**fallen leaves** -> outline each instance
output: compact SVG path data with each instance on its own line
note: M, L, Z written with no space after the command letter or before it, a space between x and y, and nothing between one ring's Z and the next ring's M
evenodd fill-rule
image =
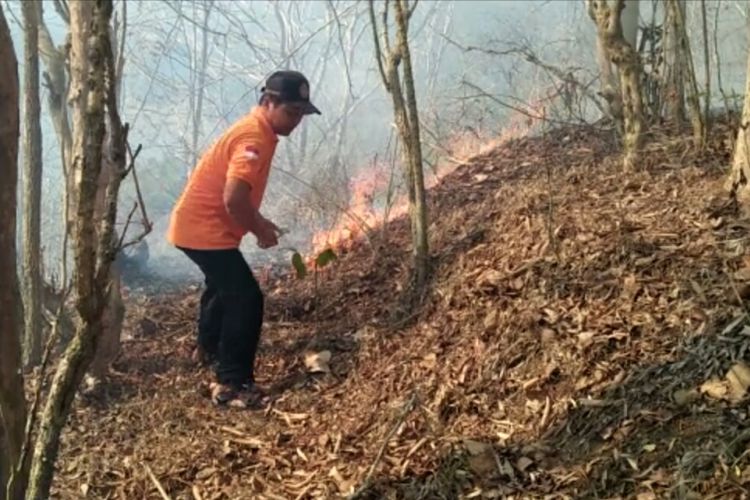
M743 362L739 362L732 366L726 376L726 379L729 385L731 394L733 400L739 400L745 397L750 386L750 367Z
M376 462L373 478L384 490L371 490L373 497L397 496L418 477L427 497L570 497L622 497L624 483L641 499L662 498L677 481L676 469L686 449L697 449L741 423L707 417L735 397L748 390L748 368L733 366L749 356L743 319L717 337L713 330L738 312L725 298L733 294L724 263L729 258L730 273L749 265L728 257L722 242L744 238L729 213L706 217L704 200L722 184L720 169L691 168L698 161L690 154L677 172L657 166L675 152L650 151L642 172L623 174L609 138L578 129L566 132L567 143L527 139L478 158L458 169L430 194L435 223L430 237L437 267L422 310L395 327L384 318L402 305L397 290L406 282L410 232L406 217L388 226L387 252L380 252L378 242L340 254L337 265L320 274L319 300L314 309L310 281L282 280L270 284L268 335L264 335L257 371L262 381L281 386L279 397L263 412L216 411L194 390L210 375L180 362L174 347L191 341L198 296L156 298L133 321L138 343L126 344L111 386L117 393L106 412L80 406L71 425L60 470L60 498L79 498L84 487L92 498L147 498L159 494L138 463L160 464L157 476L166 493L177 498L334 498L352 493ZM424 397L395 427L394 414L415 387ZM136 321L147 316L159 327L156 335ZM525 448L549 440L551 453ZM701 471L714 478L715 456ZM539 172L550 167L553 188ZM706 339L681 345L699 331ZM582 445L604 443L596 450Z
M699 400L700 398L700 394L698 390L694 389L681 389L674 392L673 397L676 404L680 406L687 406Z
M333 354L327 350L318 352L307 353L304 358L304 363L309 373L330 373L331 370L329 364Z
M748 388L750 388L750 367L743 362L738 362L731 367L723 379L713 378L703 383L700 387L700 392L713 399L724 400L735 402L742 400L747 394Z

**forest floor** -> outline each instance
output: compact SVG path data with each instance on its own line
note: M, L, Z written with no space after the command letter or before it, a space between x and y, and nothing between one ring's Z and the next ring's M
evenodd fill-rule
M130 296L124 347L109 380L95 393L78 399L64 436L54 498L288 499L357 497L362 498L742 498L750 488L750 423L747 400L750 327L743 299L750 297L750 221L741 216L723 188L730 157L731 128L717 123L706 150L697 153L687 137L653 136L637 172L624 173L614 138L586 127L569 127L538 137L511 141L458 167L430 192L431 241L435 267L422 307L404 317L402 286L409 272L408 220L395 220L320 273L316 289L312 276L300 281L292 275L266 283L267 315L257 371L260 383L271 387L276 400L262 410L216 409L205 393L212 374L190 363L200 286L169 295ZM326 373L310 373L305 356L330 351Z

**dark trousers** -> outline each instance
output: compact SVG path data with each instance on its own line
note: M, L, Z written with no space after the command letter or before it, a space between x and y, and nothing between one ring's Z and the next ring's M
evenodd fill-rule
M208 353L216 354L218 362L216 373L219 382L225 384L242 384L254 381L253 370L262 326L264 309L264 298L259 286L242 254L237 249L223 250L196 250L180 248L201 270L205 277L205 289L200 301L200 312L198 324L198 343Z

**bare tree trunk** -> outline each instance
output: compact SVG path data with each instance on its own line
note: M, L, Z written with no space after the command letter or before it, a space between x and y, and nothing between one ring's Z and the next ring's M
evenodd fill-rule
M47 27L39 12L39 50L46 69L44 76L48 92L48 102L53 124L60 143L63 169L66 169L71 161L72 135L70 128L66 103L67 83L65 61L65 48L58 49L54 44Z
M112 117L113 129L110 133L113 141L112 156L116 163L120 162L119 156L124 154L122 146L116 143L124 139L116 108L116 90L111 84L105 88L105 82L112 82L115 70L109 34L109 23L112 13L112 1L100 0L96 2L74 2L70 3L71 49L70 66L74 132L72 169L78 190L76 198L76 219L74 236L76 308L80 318L76 333L59 364L51 385L49 395L41 418L32 461L28 497L34 500L48 498L59 447L59 438L68 416L75 392L95 352L102 328L102 316L106 303L110 266L118 250L112 245L117 207L117 199L122 173L112 176L107 191L104 216L97 235L94 215L98 182L102 167L105 126L104 115L106 107Z
M618 73L613 67L602 37L598 36L596 43L596 57L600 75L600 88L599 93L607 103L607 110L620 134L624 133L624 129L621 90L618 81ZM621 19L623 35L627 43L636 48L638 30L639 0L626 0L622 13Z
M18 306L21 301L17 274L16 261L17 162L19 131L19 107L17 62L11 36L0 5L0 72L3 76L0 80L0 184L0 283L0 358L0 497L12 499L22 498L23 484L19 481L14 482L15 487L6 493L6 487L12 475L12 470L18 461L23 440L26 413L21 358L21 320L18 316Z
M711 85L710 56L708 33L708 25L706 5L706 0L701 0L701 11L704 53L704 65L705 87L704 114L705 134L708 135L710 126Z
M90 370L92 378L92 388L107 375L110 366L120 353L122 328L125 314L125 306L122 298L121 271L115 264L110 267L110 287L106 298L107 302L102 319L102 332ZM96 219L100 220L106 215L107 205L107 189L114 177L126 169L124 149L118 153L103 161L99 182L95 207ZM115 107L119 109L124 63L124 46L127 22L126 12L123 1L122 28L119 41L115 29L110 38L113 48L119 45L119 49L112 59L116 60L114 75L109 84L115 86L116 103ZM208 41L208 22L213 0L209 0L203 25L203 44L201 70L199 77L198 117L196 124L201 122L203 101ZM110 151L124 146L121 138L112 136L120 128L118 124L112 122L112 114L107 117L108 132L105 142ZM197 133L194 137L194 148L197 148L199 136ZM117 235L115 234L112 241L113 246L117 244Z
M199 63L196 69L198 74L193 77L193 83L197 75L197 81L191 99L195 99L193 107L192 120L191 152L192 158L190 169L194 168L197 163L199 155L199 144L205 91L206 71L208 60L209 32L208 25L213 5L213 0L208 0L203 3L204 13L204 18L201 27L201 50Z
M720 45L718 33L719 33L719 20L721 9L721 4L722 0L716 0L714 20L713 42L715 63L716 68L718 89L724 103L725 111L727 115L730 115L731 107L728 96L724 89L722 78L721 68Z
M599 68L600 82L600 88L599 93L605 100L607 104L607 110L615 125L619 133L623 133L623 120L621 95L611 63L601 37L597 37L596 46L596 56Z
M110 366L119 354L123 321L125 312L125 308L122 298L120 271L113 265L110 270L110 288L106 298L107 302L102 317L102 332L89 371L92 378L87 378L88 389L94 389L99 382L106 377ZM106 205L106 190L112 179L125 165L115 165L104 159L98 185L95 206L95 219L100 220L105 215ZM114 234L112 244L116 245L118 237ZM111 139L107 138L105 144Z
M22 12L25 26L24 37L25 66L24 73L25 113L23 140L24 155L23 196L23 240L24 244L23 263L24 284L23 288L25 319L24 348L25 366L30 367L36 366L41 360L42 330L42 315L41 236L42 136L40 118L38 29L39 3L31 1L22 2Z
M59 49L55 47L46 26L42 23L40 33L40 48L47 71L45 75L49 91L49 102L52 119L59 141L63 158L63 166L68 183L63 202L69 207L69 218L66 222L67 232L71 232L75 217L75 200L76 188L73 182L73 177L69 173L72 156L72 137L66 100L64 96L68 91L68 78L66 77L65 48ZM115 285L109 294L104 332L91 367L91 388L105 375L109 366L119 353L119 349L124 309L121 293L119 271L113 267L111 271L111 279ZM104 164L98 182L95 213L98 221L103 215L105 208L105 194L110 179L117 166ZM124 66L123 39L116 40L116 31L110 30L110 44L114 47L119 41L119 48L117 52L113 82L116 87L118 103L121 90L121 81ZM119 36L124 38L126 30L126 11L123 9L122 28Z
M683 90L687 85L687 98L688 106L695 144L699 147L703 145L705 138L705 125L701 110L695 70L686 27L686 12L684 0L667 0L668 16L673 19L669 27L674 28L677 43L676 68L681 72L676 75Z
M406 94L406 105L409 129L408 134L409 141L408 150L409 155L408 162L411 180L414 187L413 192L414 199L410 201L410 207L416 269L416 289L421 292L426 284L429 267L429 252L427 228L427 214L426 197L423 172L423 161L418 111L408 38L408 22L412 12L408 12L408 3L404 0L396 0L397 41L404 65L403 77Z
M663 91L664 97L663 101L666 106L666 116L678 126L683 123L685 116L684 66L687 62L681 49L681 20L685 17L680 15L684 10L684 0L664 0L665 10L664 61L664 87Z
M624 0L616 0L612 6L607 0L589 0L588 8L589 14L596 24L598 35L611 61L617 66L620 76L620 83L624 121L624 169L633 169L638 160L642 146L644 122L643 113L643 100L640 86L641 68L639 57L634 47L628 44L623 35L620 19L620 15L624 7Z
M42 7L40 2L39 7L39 52L45 67L44 77L46 83L51 121L55 130L60 149L62 167L66 185L63 191L63 204L62 217L63 227L66 234L70 234L74 215L74 192L73 179L69 172L72 159L72 134L69 120L67 102L68 80L66 76L66 48L57 48L54 44L41 12ZM61 283L62 288L68 283ZM67 264L63 262L61 266Z
M389 2L385 3L382 33L384 53L381 46L374 9L373 0L369 1L370 16L374 37L378 65L386 90L391 94L397 127L401 139L403 160L406 174L413 244L414 270L414 288L420 294L426 283L429 271L429 251L427 229L427 217L419 123L415 89L408 43L408 24L416 3L410 9L406 0L395 0L396 22L397 31L395 44L392 48L387 31L388 27L387 12ZM407 96L404 96L398 68L404 62L404 85Z
M729 186L733 194L737 196L745 213L750 213L750 189L748 189L748 183L750 183L750 50L748 50L746 86L743 110L741 120L735 145L731 173L729 181Z

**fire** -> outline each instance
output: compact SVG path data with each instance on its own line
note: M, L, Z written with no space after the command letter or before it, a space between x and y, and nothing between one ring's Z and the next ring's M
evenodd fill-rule
M389 176L386 166L379 164L374 164L353 177L350 183L351 198L345 213L341 214L331 230L317 232L313 237L312 243L313 253L317 254L327 248L344 249L348 248L368 231L382 223L383 211L377 208L376 200L378 193L388 187Z
M350 201L344 213L340 215L331 229L317 232L312 238L312 250L314 256L328 248L338 250L348 250L368 232L381 227L383 223L397 219L408 213L408 199L404 196L400 196L388 202L388 191L391 177L390 166L382 164L375 164L354 176L350 182ZM438 168L437 173L425 171L425 188L429 189L435 186L441 179L455 168L455 165Z
M388 165L378 163L367 167L350 181L350 201L345 213L341 214L330 230L320 231L313 236L312 243L313 257L328 248L336 250L348 250L369 231L377 228L408 213L408 201L406 196L399 196L386 211L386 198L391 173ZM528 114L515 112L499 135L488 131L464 131L453 134L445 146L445 151L449 157L449 161L443 159L434 171L425 170L425 188L430 189L437 185L444 177L475 156L489 152L511 140L524 137L530 134L535 124L539 121L529 116L542 116L541 101L537 99L527 106Z

